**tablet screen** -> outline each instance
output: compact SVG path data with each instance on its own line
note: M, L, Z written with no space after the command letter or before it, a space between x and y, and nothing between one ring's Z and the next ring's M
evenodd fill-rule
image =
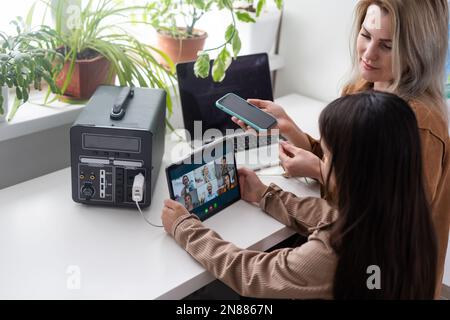
M202 221L210 217L240 199L240 194L238 182L238 178L234 155L233 148L228 148L224 145L223 150L211 149L200 151L182 163L173 165L167 168L167 175L170 194L172 199L181 203L188 211L197 215Z

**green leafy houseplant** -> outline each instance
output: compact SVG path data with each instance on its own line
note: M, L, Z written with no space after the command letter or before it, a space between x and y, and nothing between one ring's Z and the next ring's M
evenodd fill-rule
M236 25L237 20L248 23L252 23L256 21L249 13L249 8L255 8L257 18L267 3L267 0L259 0L255 1L251 0L240 1L232 0L158 0L150 2L147 6L147 15L151 18L150 22L155 29L164 31L173 37L179 39L196 37L195 26L200 19L208 12L215 10L225 10L229 12L231 22L224 32L224 42L216 48L212 48L203 50L199 53L195 64L194 71L197 77L205 78L209 76L210 72L210 57L209 52L217 50L221 50L215 60L211 70L213 81L220 82L224 79L226 71L235 57L239 54L241 47L241 42ZM180 28L177 24L177 17L182 17L185 22L185 26ZM283 4L283 0L273 0L280 10Z
M111 66L109 73L109 79L116 75L121 86L134 86L160 88L168 91L167 100L168 116L172 114L172 104L169 90L174 78L174 65L166 55L158 49L140 42L124 28L135 23L144 23L135 19L148 7L144 6L124 6L123 1L109 0L84 1L78 0L73 1L63 0L39 0L33 5L28 16L32 16L36 4L45 4L46 11L51 10L54 20L55 27L42 25L41 29L50 32L54 33L55 49L63 53L66 71L65 79L60 88L63 94L71 82L77 61L86 57L102 56L108 60ZM155 52L165 59L169 68L164 68L155 58Z
M9 121L13 118L19 107L29 99L29 93L32 86L36 89L40 90L43 81L47 83L51 92L55 93L59 92L54 80L55 75L61 68L62 56L52 49L51 42L48 42L52 34L45 31L30 31L26 32L22 29L24 24L22 19L18 19L10 22L16 26L17 34L12 36L0 31L0 87L7 85L10 88L15 88L16 95L12 110L10 114ZM4 112L2 108L4 97L0 94L0 116Z

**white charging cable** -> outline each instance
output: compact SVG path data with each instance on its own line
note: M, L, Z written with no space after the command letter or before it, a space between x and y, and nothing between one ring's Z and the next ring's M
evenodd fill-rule
M159 228L164 227L161 225L157 225L151 222L146 218L141 209L138 202L142 201L144 192L145 180L144 176L140 172L139 174L135 176L132 189L132 200L135 202L138 209L141 215L148 224L154 227L158 227Z

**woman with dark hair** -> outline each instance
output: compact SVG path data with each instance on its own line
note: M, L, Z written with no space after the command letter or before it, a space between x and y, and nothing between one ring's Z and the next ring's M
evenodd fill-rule
M165 229L186 250L210 272L241 295L265 298L314 299L433 299L436 282L437 246L429 206L425 195L422 168L420 140L415 114L404 100L391 94L371 92L348 96L334 101L321 114L319 124L322 138L321 145L324 155L321 170L326 189L332 191L333 202L315 198L300 198L273 185L265 186L252 170L244 169L239 170L240 185L242 198L249 202L257 202L264 211L287 226L308 237L308 241L300 247L279 249L268 253L241 249L221 239L219 235L202 224L195 215L191 215L177 202L166 199L162 217ZM318 208L324 213L321 221L314 225L309 224L311 212ZM379 270L380 286L369 286L370 270Z
M331 235L331 244L338 257L338 261L334 281L334 296L341 298L377 298L396 299L433 298L435 287L437 248L430 210L425 196L420 146L420 139L414 114L400 98L381 93L364 93L357 96L340 99L330 105L321 115L319 123L322 136L322 145L328 167L324 178L326 190L336 190L336 202L340 217L333 227ZM376 265L381 271L381 290L368 291L366 284L368 276L366 272L369 265Z

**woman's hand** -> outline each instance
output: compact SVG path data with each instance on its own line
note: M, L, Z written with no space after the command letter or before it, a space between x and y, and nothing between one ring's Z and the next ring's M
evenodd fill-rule
M263 183L261 181L255 173L255 172L249 169L245 168L238 169L241 198L248 202L255 202L259 203L261 200L265 190L267 189L267 186Z
M293 124L293 122L281 106L274 103L274 102L267 100L251 99L246 100L253 105L261 109L261 110L270 114L277 120L277 125L270 129L278 129L282 135L286 134L290 129ZM239 125L242 129L246 131L250 130L254 130L243 122L235 117L232 117L232 121Z
M267 100L251 99L246 100L252 104L261 109L261 110L270 114L277 120L277 125L272 128L267 134L274 134L272 130L278 130L280 135L284 136L284 137L297 146L301 147L309 151L311 147L307 137L289 116L281 106L271 101ZM248 126L242 121L236 118L237 117L232 117L231 120L241 127L245 131L256 133L255 129Z
M310 152L300 148L298 148L286 142L282 141L280 143L279 154L281 165L284 169L287 175L293 177L308 177L319 180L320 183L322 183L322 178L320 172L320 164L321 160L314 154Z
M180 203L176 201L169 199L164 201L164 206L162 210L162 215L161 217L164 228L167 233L171 234L173 223L180 217L189 213L185 207Z

